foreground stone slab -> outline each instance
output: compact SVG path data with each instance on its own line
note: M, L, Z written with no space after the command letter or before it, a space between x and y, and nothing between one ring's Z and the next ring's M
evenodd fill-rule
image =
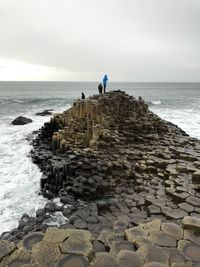
M162 231L178 239L181 239L183 236L183 229L181 227L174 223L168 222L167 223L163 223L161 227L161 231Z
M140 259L139 255L132 251L127 250L123 250L119 252L117 256L117 263L118 263L120 267L133 267L131 266L138 267L143 267L144 262Z
M20 248L16 250L8 257L4 258L2 262L0 263L0 267L20 267L24 264L26 264L30 263L31 259L31 253L27 250Z
M52 266L52 264L56 262L61 255L61 254L58 244L48 243L44 241L41 241L33 246L32 251L32 261L33 263L37 263L43 266L47 267Z
M133 242L134 242L135 238L140 237L147 237L148 235L148 231L143 229L141 228L143 227L137 226L139 227L134 227L126 230L125 233L126 238L130 241Z
M80 255L88 257L92 254L93 250L93 246L91 242L86 238L82 236L76 235L71 235L65 242L60 245L60 250L61 248L62 253L68 253Z
M164 253L162 249L154 245L148 245L150 244L142 246L137 250L136 254L137 253L143 259L145 263L152 262L156 262L168 264L169 258L169 256L165 253Z
M52 243L60 243L62 242L71 235L72 231L67 229L59 229L56 227L49 227L46 232L44 237L44 241Z
M4 257L13 252L16 248L15 244L9 241L5 240L1 240L0 243L0 262L3 258Z
M110 251L113 255L117 255L121 250L126 250L135 251L135 248L132 242L126 241L113 241L111 246Z
M74 255L63 255L58 261L55 265L55 267L89 267L89 262L87 258L85 257Z
M95 258L93 262L91 264L92 267L120 267L116 261L116 257L115 257L111 254L107 252L100 252L95 254Z
M176 238L170 235L163 232L153 231L155 232L151 232L149 236L149 239L156 244L160 246L171 247L176 247Z
M169 265L156 262L152 262L144 264L144 267L169 267Z
M39 242L43 240L44 234L36 232L32 233L31 233L26 236L23 240L22 243L24 248L26 248L28 250L32 250L33 245L34 245Z
M182 219L183 228L186 229L190 229L198 231L200 231L200 218L192 217L188 216L185 216L183 220Z
M178 243L178 248L182 253L188 261L200 262L200 245L193 243L189 241L184 240L180 240Z

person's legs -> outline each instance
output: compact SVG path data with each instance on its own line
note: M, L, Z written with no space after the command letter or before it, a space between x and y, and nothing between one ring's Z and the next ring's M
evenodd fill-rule
M104 89L104 93L106 93L106 84L103 84Z

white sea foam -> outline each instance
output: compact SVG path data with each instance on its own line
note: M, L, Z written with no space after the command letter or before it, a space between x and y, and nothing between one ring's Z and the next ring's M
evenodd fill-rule
M43 207L46 201L39 193L40 189L39 183L42 174L37 166L33 164L29 154L32 147L26 138L35 130L38 130L44 123L44 122L49 120L49 117L41 117L33 115L37 110L32 110L24 116L26 116L33 119L33 123L21 126L14 126L9 123L16 117L16 115L8 116L5 120L1 119L0 136L0 184L1 182L0 191L0 233L10 230L17 226L17 222L24 213L28 213L30 215L34 215L36 210L41 207ZM61 107L60 111L64 109Z
M152 101L152 104L155 105L160 105L162 102L159 100L155 101Z
M178 109L164 108L166 109L160 109L156 107L151 107L151 110L161 117L163 119L171 122L177 125L182 129L188 134L192 137L194 137L200 139L200 113L196 111L198 110L192 108Z

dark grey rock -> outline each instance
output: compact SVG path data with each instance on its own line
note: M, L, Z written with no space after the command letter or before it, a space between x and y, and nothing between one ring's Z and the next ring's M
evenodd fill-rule
M11 122L13 125L24 125L32 122L33 121L29 118L23 117L24 116L20 116L18 117Z

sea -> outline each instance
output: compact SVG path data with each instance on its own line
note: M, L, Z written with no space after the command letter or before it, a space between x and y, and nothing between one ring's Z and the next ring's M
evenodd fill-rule
M75 99L80 98L82 91L87 97L98 93L97 87L99 83L91 82L0 82L0 233L11 230L16 227L18 221L24 213L34 216L37 209L43 207L47 201L40 194L40 179L42 174L39 169L32 161L30 156L30 152L32 148L30 141L34 136L33 132L39 129L44 123L50 119L50 116L44 117L36 116L36 113L48 109L52 109L54 114L62 112L70 107ZM107 90L123 90L137 98L140 96L148 103L151 110L162 118L177 125L187 132L191 136L200 139L200 83L109 83ZM23 116L33 119L32 123L21 126L15 126L11 124L12 120L19 116Z

